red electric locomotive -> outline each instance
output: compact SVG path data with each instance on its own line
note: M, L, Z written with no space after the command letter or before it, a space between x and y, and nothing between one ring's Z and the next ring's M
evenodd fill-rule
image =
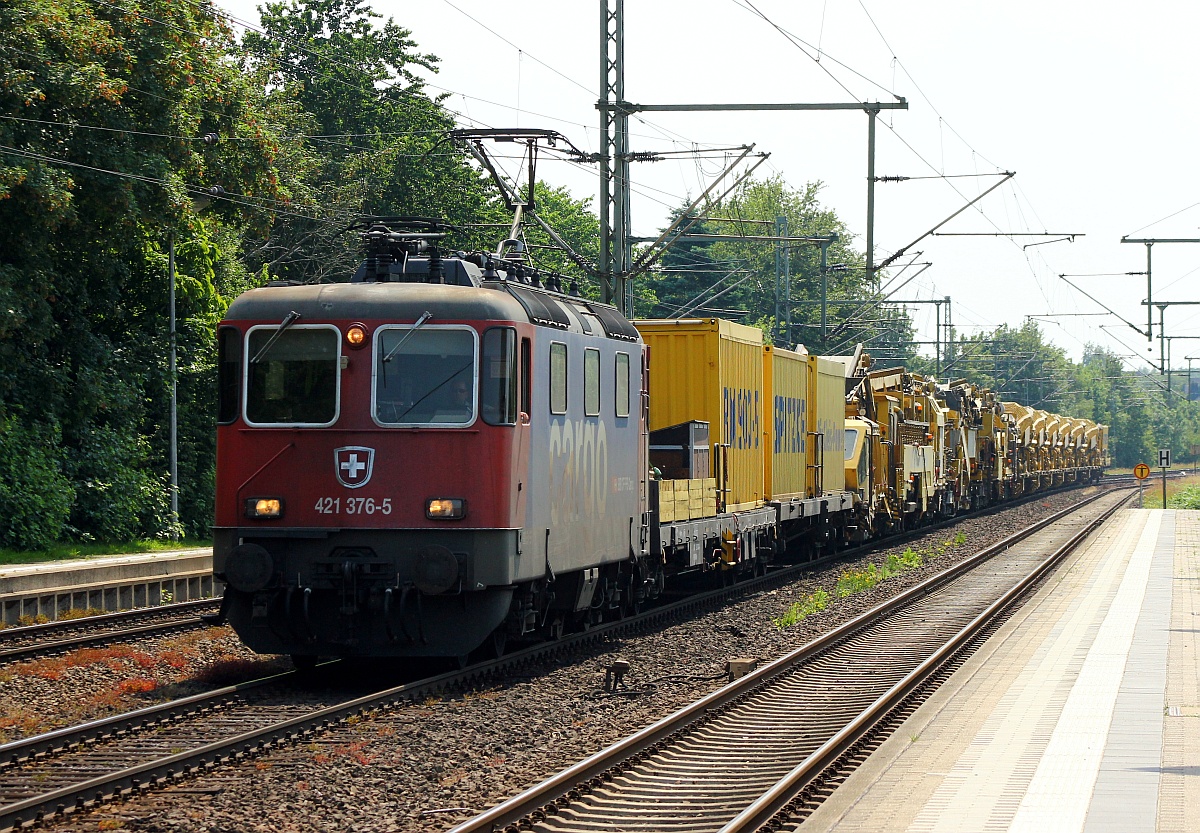
M219 417L214 571L226 584L223 613L245 643L258 652L291 654L301 666L320 656L463 656L484 643L500 648L507 636L559 630L572 620L595 618L635 602L655 584L637 571L645 512L645 355L640 336L616 309L564 292L557 277L544 286L517 264L486 255L444 257L438 247L448 229L435 221L383 217L364 227L368 256L350 282L307 286L278 281L242 294L231 306L219 329Z

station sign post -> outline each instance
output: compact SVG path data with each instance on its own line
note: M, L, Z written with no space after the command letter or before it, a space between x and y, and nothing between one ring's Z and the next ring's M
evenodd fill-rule
M1138 509L1143 508L1143 500L1145 481L1150 476L1151 470L1147 464L1143 463L1138 463L1133 470L1133 476L1137 479L1139 491L1138 500Z
M1159 465L1162 475L1163 503L1163 509L1167 509L1167 471L1171 465L1171 450L1168 448L1164 449L1159 449L1158 453L1159 459Z

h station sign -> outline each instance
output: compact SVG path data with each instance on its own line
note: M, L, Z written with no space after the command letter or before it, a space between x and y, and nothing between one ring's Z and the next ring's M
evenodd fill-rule
M1167 487L1167 471L1171 466L1171 449L1167 448L1158 450L1159 464L1162 476L1162 505L1163 509L1168 508Z

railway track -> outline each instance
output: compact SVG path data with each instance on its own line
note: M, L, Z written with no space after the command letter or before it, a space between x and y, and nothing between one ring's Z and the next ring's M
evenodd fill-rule
M947 676L1035 583L1129 497L1103 493L1043 520L893 598L817 640L706 697L455 828L452 833L528 829L550 833L606 830L739 832L799 822L883 739L885 722L899 723L939 677Z
M216 614L221 599L200 599L188 601L27 626L0 629L0 664L29 660L35 657L62 653L73 650L207 626L204 615Z
M564 657L619 635L642 630L721 606L734 598L785 584L813 566L812 562L771 572L767 576L703 593L551 643L536 645L491 661L332 704L297 703L297 672L262 679L66 729L0 745L0 832L181 780L195 773L305 738L335 724L480 683L556 657ZM885 539L877 545L890 547L943 525L934 525L909 535Z
M1137 485L1138 479L1132 474L1104 474L1097 485ZM1167 472L1167 480L1173 480L1193 476L1195 472L1183 470L1173 470ZM1146 484L1148 488L1162 480L1161 470L1152 470L1151 476L1142 482Z

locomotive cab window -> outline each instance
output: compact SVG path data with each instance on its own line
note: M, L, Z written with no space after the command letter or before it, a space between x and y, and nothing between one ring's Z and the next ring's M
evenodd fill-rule
M854 455L859 431L854 428L845 428L845 449L844 460L848 461L852 460Z
M486 423L496 425L511 425L517 423L518 392L516 331L511 328L492 328L484 332L483 340L480 391L480 404L481 414Z
M339 402L340 333L335 327L322 325L297 325L289 327L255 326L248 332L246 346L247 365L245 387L245 420L252 425L280 425L318 427L330 425L337 419Z
M568 376L567 359L567 345L559 342L550 342L550 411L554 414L565 414L567 410L567 380Z
M373 383L374 418L379 425L413 427L464 427L474 422L476 411L476 333L467 327L440 327L431 325L419 327L383 327L376 331Z
M617 353L615 359L615 396L614 401L616 417L628 417L630 412L630 359L627 353Z
M242 334L234 327L221 327L218 334L218 424L229 424L235 421L238 415L240 399L242 360Z
M584 398L585 416L599 416L600 412L600 354L599 350L587 348L584 355L584 380L585 394Z

